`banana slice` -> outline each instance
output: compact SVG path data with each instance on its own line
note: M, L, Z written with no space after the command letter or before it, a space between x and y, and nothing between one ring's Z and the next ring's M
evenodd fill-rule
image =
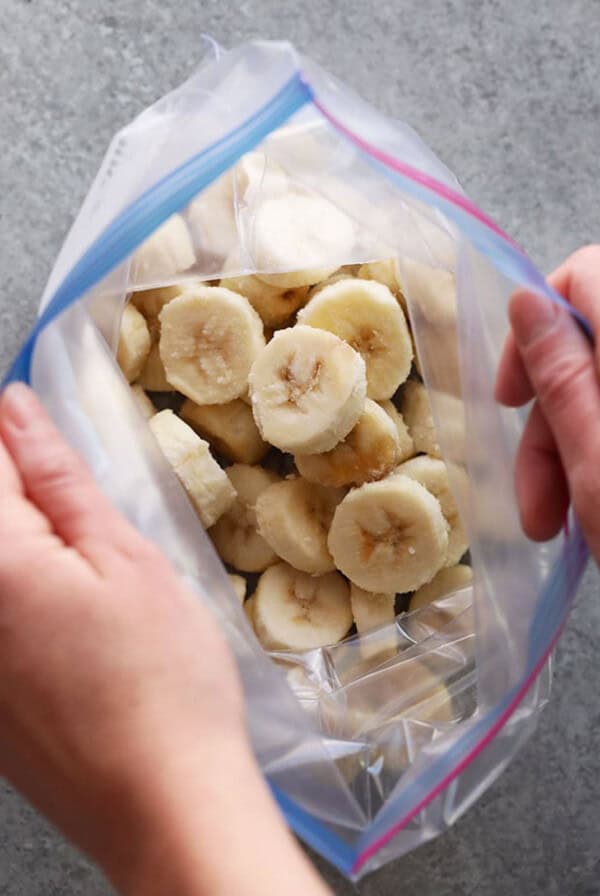
M156 409L142 387L138 384L131 385L131 394L143 416L146 420L150 420L156 413Z
M246 580L242 576L235 574L228 574L232 587L241 605L244 604L246 595L247 585Z
M327 536L336 507L344 496L344 490L312 485L301 478L279 481L262 492L256 503L256 514L259 532L276 553L296 569L313 574L321 574L336 568L327 546Z
M291 317L307 301L308 287L301 287L286 289L263 282L255 275L244 275L236 277L225 278L220 281L220 286L229 289L246 297L252 306L258 313L266 327L273 328L279 327L286 323Z
M417 610L443 598L454 592L461 590L472 584L473 577L472 568L466 565L458 564L458 565L440 570L430 582L420 587L412 596L410 600L409 611Z
M227 469L226 473L237 495L236 499L227 511L221 517L209 533L220 556L226 563L244 572L260 572L278 560L277 555L258 531L257 523L256 504L261 494L280 480L276 474L260 467L236 464Z
M449 271L432 267L412 259L403 259L403 270L406 288L409 295L414 309L424 316L429 323L439 326L450 326L456 323L457 309L457 301L456 286L454 274Z
M295 569L285 563L280 563L266 570L260 578L254 597L253 613L255 630L260 641L266 649L307 650L336 643L344 637L352 625L352 617L348 585L339 573L331 572L321 576L313 576Z
M182 421L170 410L165 410L155 415L148 423L159 444L162 451L190 498L204 527L209 529L232 505L236 496L236 492L226 474L211 456L208 443L198 437L194 431Z
M189 269L195 262L195 255L189 231L182 217L176 214L171 217L148 238L138 249L133 256L131 263L132 279L134 283L167 281L171 280L177 275Z
M258 463L269 452L269 446L261 438L250 408L241 398L225 404L207 405L198 405L188 399L181 406L180 415L196 432L209 441L215 450L231 461L250 465Z
M132 294L130 301L144 316L148 320L157 318L164 305L182 293L188 285L193 283L172 285L153 289L137 291Z
M395 593L375 593L366 591L351 583L350 595L353 618L359 634L395 623Z
M413 357L412 341L403 311L387 287L377 282L351 278L347 278L324 288L298 313L298 323L330 331L348 343L360 353L365 361L367 373L367 396L377 400L390 398L409 375Z
M345 438L356 423L364 407L366 388L365 365L360 355L333 334L309 327L296 326L275 333L252 367L249 377L253 413L263 439L283 451L294 453L312 453L328 451Z
M128 382L132 382L138 378L150 353L151 345L151 337L145 318L134 306L129 304L124 307L121 320L117 354L117 362Z
M228 171L211 184L188 205L186 214L195 245L197 246L199 255L226 257L239 242L235 211L234 184L234 171Z
M259 151L248 153L242 157L235 170L237 195L242 198L245 205L251 206L266 199L285 195L289 190L289 180L283 169L271 158L266 153Z
M442 460L425 455L422 455L411 459L400 465L393 475L405 475L421 483L439 501L442 512L449 525L448 544L445 566L453 568L468 549L467 537L452 492L446 466Z
M295 455L294 460L299 473L308 481L326 486L337 487L362 484L366 482L383 478L394 469L399 461L400 453L400 442L396 426L385 410L372 400L366 399L364 409L356 424L345 439L328 452L311 455Z
M151 392L171 392L175 391L173 387L166 378L164 367L160 356L158 343L154 343L151 348L146 362L138 379L138 384L144 389Z
M441 458L441 451L437 439L437 435L426 388L423 384L415 380L410 380L404 384L401 396L401 412L411 434L416 452L423 452L437 458Z
M347 269L351 266L346 266L341 268L325 279L317 283L308 290L308 299L311 299L325 288L338 282L341 280L346 280L355 276Z
M245 602L243 608L251 627L254 628L254 609L255 599L253 594Z
M369 280L373 280L383 284L388 288L400 303L406 315L408 313L406 299L403 291L401 277L397 259L392 258L387 260L376 261L364 264L359 268L357 276L362 279Z
M168 381L187 397L199 404L214 404L225 403L241 396L246 391L250 367L265 344L262 322L247 300L238 294L220 287L200 286L189 290L165 305L160 315L161 329L159 348Z
M394 424L398 433L399 445L398 455L400 463L415 455L415 450L414 443L407 426L401 414L391 400L386 400L379 403L381 407L390 417Z
M350 492L337 507L328 536L328 546L337 568L359 587L372 592L405 592L414 590L430 580L443 565L446 559L448 541L447 524L437 499L418 482L401 475L393 475L378 482L368 483Z
M355 230L351 219L322 197L307 195L289 194L262 202L257 210L254 223L254 256L258 270L275 272L257 275L265 282L285 288L313 285L331 275L351 252L355 238ZM302 270L297 269L299 259L306 267Z

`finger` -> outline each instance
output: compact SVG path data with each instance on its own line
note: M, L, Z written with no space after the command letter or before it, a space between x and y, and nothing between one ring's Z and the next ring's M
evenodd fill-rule
M515 339L547 422L553 434L569 484L569 491L578 516L588 535L600 548L600 514L596 511L600 500L600 464L600 389L592 347L569 313L555 305L548 299L533 293L520 292L511 299L509 313Z
M536 401L527 420L517 454L515 473L515 483L523 530L531 538L536 541L545 541L556 535L563 525L569 505L569 492L566 478L553 435L539 403Z
M47 518L55 531L66 544L82 550L85 543L91 541L118 546L124 541L141 539L138 534L119 513L98 488L89 471L77 454L69 448L50 420L32 391L22 384L17 383L8 387L0 398L0 437L20 475L26 496Z
M510 407L519 407L531 400L534 394L533 387L512 333L509 333L504 345L498 369L495 391L495 397L498 402Z
M596 345L595 354L597 366L600 367L600 245L591 245L580 249L567 259L548 279L551 286L568 300L588 321L596 338Z

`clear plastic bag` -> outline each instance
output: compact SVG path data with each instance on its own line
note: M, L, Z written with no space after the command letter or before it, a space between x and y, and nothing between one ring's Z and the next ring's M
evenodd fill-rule
M286 43L259 41L220 54L117 135L60 254L43 297L39 321L7 377L30 381L65 436L90 464L101 487L140 530L165 550L181 573L218 614L241 668L255 753L289 821L299 835L346 874L355 878L428 840L452 824L500 773L532 730L550 689L549 656L565 619L587 556L576 521L549 545L530 544L521 533L512 491L513 461L523 423L523 414L498 408L492 397L497 360L507 329L506 302L515 284L527 285L561 302L522 252L464 196L454 178L406 125L386 119ZM474 585L436 604L398 617L394 625L296 656L289 653L266 655L255 639L220 562L180 486L160 452L114 360L121 309L129 292L192 279L283 271L312 265L330 268L396 258L451 487L469 536ZM314 244L314 257L284 258L265 269L257 249L255 225L260 204L280 190L282 173L298 193L325 198L348 223L353 238L342 251ZM189 249L156 265L145 258L143 244L160 227L174 227L184 227ZM236 163L254 151L252 172Z

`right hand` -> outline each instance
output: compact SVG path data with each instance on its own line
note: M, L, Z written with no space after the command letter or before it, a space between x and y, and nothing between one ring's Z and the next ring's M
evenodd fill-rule
M595 560L600 563L600 246L594 245L580 249L567 259L549 278L549 283L590 322L597 343L593 347L573 317L546 298L525 290L518 291L512 296L509 307L511 331L505 345L496 383L496 399L505 405L519 407L535 398L518 450L515 475L517 497L524 532L534 540L547 540L559 532L571 502Z

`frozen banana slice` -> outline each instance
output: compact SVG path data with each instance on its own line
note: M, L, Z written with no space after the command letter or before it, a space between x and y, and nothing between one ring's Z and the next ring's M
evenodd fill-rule
M468 549L467 536L453 496L448 476L448 471L445 464L442 460L425 455L413 458L400 465L394 473L407 476L419 482L433 494L439 502L443 513L449 525L448 544L445 566L453 568ZM461 473L456 467L456 476Z
M321 574L333 570L335 566L327 546L327 536L335 509L344 496L344 491L311 484L301 478L284 480L271 486L261 493L256 503L256 514L259 532L280 558L286 561L295 568L313 574Z
M278 560L277 555L258 531L256 509L256 505L262 493L280 479L276 474L260 467L234 463L226 472L237 496L230 508L223 514L209 533L221 558L231 566L244 572L260 572Z
M190 289L164 306L160 315L161 331L159 348L167 379L175 388L198 404L220 404L238 398L246 392L250 367L265 345L262 323L258 315L243 296L221 287L202 286Z
M171 217L152 234L137 250L132 258L132 279L134 283L168 281L179 274L188 270L195 262L195 256L190 234L183 218L176 214Z
M344 637L352 625L352 617L348 585L339 573L331 572L321 576L313 576L295 569L285 563L279 563L265 571L260 578L254 597L253 617L255 630L260 641L266 649L287 649L301 651L336 643Z
M246 595L247 585L246 580L242 576L235 574L229 574L228 576L234 591L241 605L244 604Z
M227 256L239 242L235 211L234 188L234 175L232 171L228 171L205 189L188 205L186 213L192 235L199 254L211 256Z
M402 309L388 288L381 283L354 278L348 278L339 281L319 291L298 314L298 323L332 332L359 352L365 361L367 374L367 396L376 400L389 399L410 374L413 357L413 349L409 329Z
M160 356L158 342L152 344L152 346L145 364L138 379L138 384L144 389L151 392L175 392L174 387L170 384L166 378L164 367Z
M353 618L359 634L394 623L395 619L395 593L375 593L366 591L351 583L350 595Z
M410 380L403 387L401 397L401 413L412 437L416 451L426 453L434 457L441 458L441 453L426 387L421 383L415 380Z
M407 302L402 287L400 271L397 259L391 258L384 260L371 262L364 264L359 268L358 277L362 279L377 281L387 286L400 303L406 315L407 312Z
M440 570L430 582L420 587L411 597L409 608L411 612L426 606L447 596L452 593L463 589L472 584L473 577L472 568L466 565L458 564L458 565Z
M295 455L294 460L299 473L308 481L334 487L360 485L366 482L383 478L395 468L401 455L398 431L393 419L375 402L367 398L363 412L356 424L345 439L328 452L310 455Z
M185 284L181 284L166 286L154 289L142 290L133 293L130 300L133 305L142 313L147 320L157 318L165 304L175 298L183 292L187 286L191 286L192 282Z
M390 417L394 424L398 433L399 447L399 463L409 459L416 454L414 443L407 426L401 414L391 400L386 400L379 403L381 407Z
M258 270L272 273L259 274L260 279L271 284L286 288L312 285L333 274L344 257L350 254L355 238L355 230L351 219L324 198L309 195L289 194L281 197L269 199L262 203L257 210L254 223L254 256ZM303 270L297 270L299 261L304 265Z
M203 437L209 440L214 449L228 459L236 463L253 464L259 463L269 450L270 446L262 440L249 406L239 398L225 404L205 405L198 405L188 399L181 406L180 416Z
M253 275L243 275L221 279L220 286L231 290L245 296L261 318L265 326L271 328L277 328L288 322L295 312L306 303L308 292L308 287L301 287L286 289L268 284Z
M236 497L235 490L227 476L210 454L209 445L170 410L164 410L150 419L149 425L159 444L162 451L190 498L204 527L209 528L230 508Z
M315 453L329 450L348 435L363 411L366 391L365 365L360 355L344 342L332 334L309 327L295 326L276 333L251 368L249 382L253 413L263 439L284 451L294 453Z
M152 418L156 413L156 409L142 387L138 384L131 385L131 394L145 419L148 420Z
M328 546L337 567L355 584L368 591L401 593L414 590L431 579L446 561L448 538L448 527L437 499L419 483L405 476L393 475L378 482L368 483L350 492L337 507L329 532Z
M411 259L403 259L403 272L407 291L410 296L413 308L419 312L428 322L437 326L451 326L455 324L457 315L457 301L455 277L452 272L426 265Z
M151 336L145 319L135 307L129 304L124 308L121 320L119 339L117 353L117 362L127 380L131 383L138 378L148 357L151 347Z

